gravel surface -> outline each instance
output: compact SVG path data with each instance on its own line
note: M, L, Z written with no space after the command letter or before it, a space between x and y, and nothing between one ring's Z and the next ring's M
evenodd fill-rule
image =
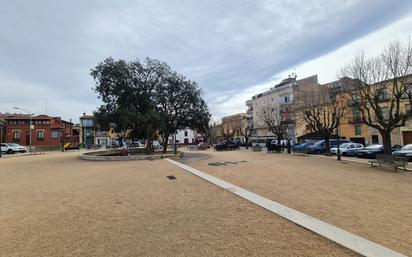
M367 164L348 162L339 162L333 159L311 156L304 156L281 154L269 154L265 152L253 152L243 150L239 151L217 152L210 151L211 159L187 164L193 167L234 184L334 225L412 257L412 172L395 173L392 169L372 168ZM220 166L210 166L209 163L231 161L241 161L242 159L248 161L235 164L230 163Z
M69 256L101 257L110 256L120 257L125 256L355 256L353 253L317 235L225 191L162 160L151 161L103 162L85 161L78 159L78 153L58 153L35 156L24 156L0 160L0 257L26 256L28 257ZM166 179L170 175L176 176L176 180ZM219 172L226 172L220 168Z

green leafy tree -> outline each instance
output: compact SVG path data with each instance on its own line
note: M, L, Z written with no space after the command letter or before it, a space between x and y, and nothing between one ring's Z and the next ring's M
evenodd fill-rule
M130 131L131 134L145 138L147 142L146 151L148 154L152 152L152 140L156 135L161 123L161 118L157 109L156 101L156 87L164 82L165 75L170 73L170 67L166 64L154 59L146 58L143 62L136 60L128 63L123 60L116 61L111 58L108 58L91 70L91 75L95 81L95 90L99 95L104 104L95 113L97 118L97 122L103 124L114 123L116 126L116 131Z
M167 144L169 136L175 133L180 129L189 128L201 131L205 129L210 117L206 103L202 98L202 91L200 90L195 82L188 80L182 75L172 71L165 80L165 83L159 85L156 90L157 94L157 100L159 112L161 119L161 126L160 133L164 143L163 148L163 152L167 152Z
M180 129L187 127L202 130L208 122L210 117L206 103L202 98L202 92L195 82L188 80L182 75L175 72L165 63L147 57L143 63L137 60L128 63L123 60L115 60L108 58L91 70L91 74L96 83L94 88L104 103L95 113L97 121L102 126L107 126L114 123L116 131L128 134L132 137L145 138L147 142L146 149L147 154L152 152L152 140L161 135L164 143L164 151L167 150L168 137Z

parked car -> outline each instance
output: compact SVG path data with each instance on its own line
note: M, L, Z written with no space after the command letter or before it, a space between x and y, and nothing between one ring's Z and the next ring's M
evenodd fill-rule
M309 142L305 142L300 144L294 145L292 146L292 150L295 152L301 152L301 153L305 152L306 148L307 147L316 143L317 142L311 141L307 141Z
M339 146L339 150L341 155L344 156L355 156L358 150L364 149L364 144L354 143L350 142L352 143L344 143L340 145ZM330 152L333 154L337 154L338 147L334 147L330 149Z
M367 146L363 149L358 151L357 153L357 157L362 158L370 158L375 159L377 154L383 154L384 150L384 149L383 145L379 144L375 144Z
M325 140L321 140L312 145L306 147L305 152L311 154L317 154L324 153L326 150L326 142ZM338 140L336 139L330 139L330 147L332 148L337 146L338 144ZM339 144L345 143L349 143L350 141L344 139L340 139L339 142Z
M402 146L400 145L393 145L392 147L392 151L396 151L401 150Z
M408 144L406 145L399 150L393 152L393 155L400 156L407 156L409 159L409 161L412 161L412 144Z
M1 152L5 152L9 154L12 154L16 152L25 153L27 151L26 147L13 143L2 143L0 147L1 151Z
M368 158L375 159L377 154L383 154L384 152L384 146L381 144L374 144L369 146L368 146L361 150L357 151L357 157L362 158ZM402 148L398 145L393 145L392 148L392 152L400 150Z
M162 146L159 141L155 140L152 142L152 145L155 150L156 149L160 149Z

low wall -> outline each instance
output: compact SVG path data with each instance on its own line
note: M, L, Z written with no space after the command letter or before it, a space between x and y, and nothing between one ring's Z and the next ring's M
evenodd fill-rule
M110 150L112 151L100 151L90 152L84 153L79 156L80 159L94 161L120 161L143 160L152 160L168 158L172 159L177 160L183 157L183 153L179 152L176 154L172 153L174 152L160 153L150 155L142 154L123 156L103 156L109 154L118 153L121 151L116 151Z

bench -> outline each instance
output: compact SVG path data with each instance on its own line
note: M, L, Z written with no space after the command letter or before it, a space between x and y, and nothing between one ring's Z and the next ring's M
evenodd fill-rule
M252 151L262 151L262 147L258 145L256 145L252 147Z
M371 167L375 167L373 166L378 165L379 167L383 166L394 167L396 172L400 166L401 167L406 171L406 166L408 163L408 157L401 156L397 156L382 154L377 154L376 156L376 160L370 161L369 160Z

